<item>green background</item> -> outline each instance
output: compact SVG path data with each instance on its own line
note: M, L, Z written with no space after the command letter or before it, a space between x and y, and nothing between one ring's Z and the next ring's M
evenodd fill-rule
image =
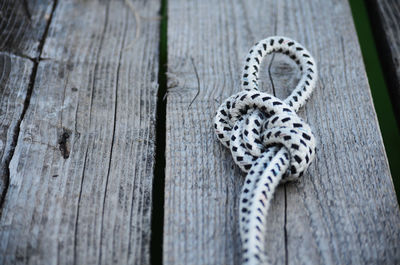
M387 87L385 81L380 60L378 54L376 45L372 31L371 25L365 3L363 0L349 0L358 37L370 86L375 108L377 113L379 123L387 155L394 184L398 200L400 196L400 138L399 129L396 122Z

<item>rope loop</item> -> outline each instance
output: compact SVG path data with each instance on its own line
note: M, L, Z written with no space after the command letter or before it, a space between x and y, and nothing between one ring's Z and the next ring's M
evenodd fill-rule
M280 182L292 180L301 177L314 158L315 154L315 138L309 125L302 120L297 114L298 109L304 105L315 87L317 76L316 64L309 52L298 43L288 38L276 36L268 38L255 44L247 56L242 78L242 90L224 101L217 111L214 122L215 133L223 145L230 149L235 163L247 174L240 199L240 229L243 248L243 264L263 264L268 263L265 247L266 217L269 204L275 189ZM284 53L297 63L302 73L301 79L289 97L283 100L264 92L258 91L258 77L260 65L263 58L273 52Z

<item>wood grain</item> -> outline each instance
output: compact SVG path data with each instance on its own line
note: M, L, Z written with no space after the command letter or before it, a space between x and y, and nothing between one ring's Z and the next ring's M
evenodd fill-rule
M137 19L123 1L59 1L55 9L36 74L30 103L22 123L15 152L10 164L10 184L6 195L0 222L0 264L149 264L151 197L154 159L155 117L157 94L159 20L157 16L159 1L134 1L135 10L140 14L140 34L137 34Z
M388 83L387 85L391 93L390 93L397 120L400 127L400 37L400 1L392 0L383 1L371 0L367 0L366 3L368 4L371 20L372 27L376 36L375 40L376 40L383 65L384 73Z
M234 164L228 151L219 144L213 132L212 121L216 108L228 96L240 90L239 81L242 63L249 48L258 40L273 35L284 35L297 40L310 50L318 63L320 80L310 101L300 113L312 127L318 140L317 158L305 176L298 182L279 187L269 212L268 251L273 264L397 264L400 260L400 214L376 117L349 6L347 1L227 1L196 1L170 0L168 15L168 77L165 213L164 223L164 264L240 264L240 240L238 230L238 198L243 176ZM292 89L297 77L297 71L292 63L284 57L276 56L273 61L265 62L264 72L271 65L269 73L264 73L263 88L283 98ZM199 73L200 88L198 87L192 59ZM189 108L189 106L199 89L200 93Z
M15 56L5 52L0 52L0 120L0 164L0 191L1 197L0 201L3 202L5 193L7 189L9 180L9 171L8 167L15 147L16 141L17 133L27 97L29 83L33 68L33 64L30 60Z
M19 127L29 101L31 88L30 82L37 66L36 61L40 58L41 43L45 32L52 7L52 2L48 1L30 1L29 3L20 1L11 1L5 0L0 2L0 91L0 117L1 115L0 127L0 212L5 193L7 189L9 180L9 163L14 151L19 131ZM33 11L35 15L29 13Z
M34 59L38 57L40 53L40 47L43 35L48 24L52 10L53 4L53 0L2 0L0 3L0 9L1 13L0 20L0 51L11 53L22 57Z

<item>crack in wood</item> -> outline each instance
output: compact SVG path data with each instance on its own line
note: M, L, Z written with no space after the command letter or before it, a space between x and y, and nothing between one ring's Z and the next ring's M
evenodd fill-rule
M20 132L20 127L30 103L30 101L33 90L40 58L43 48L45 40L46 39L53 15L57 5L57 0L54 0L51 13L47 23L38 48L39 53L38 57L33 59L25 55L17 54L17 56L31 60L33 62L33 66L27 91L26 97L23 104L23 109L21 114L14 129L13 138L10 151L8 155L5 159L5 166L4 189L2 192L0 199L0 217L2 214L3 206L8 189L10 181L10 163L14 154L15 148L17 144Z
M88 147L87 147L85 152L83 168L82 169L82 176L80 184L78 199L76 215L75 219L74 236L74 247L73 245L74 252L73 250L74 256L74 263L75 265L77 261L78 245L78 229L79 221L78 223L80 211L80 204L82 196L83 183L85 178L85 172L87 164L88 156Z

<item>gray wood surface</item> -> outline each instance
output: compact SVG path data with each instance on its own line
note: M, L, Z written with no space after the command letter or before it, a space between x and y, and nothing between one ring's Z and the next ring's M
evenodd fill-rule
M398 264L400 260L400 214L376 117L349 6L347 1L263 1L259 0L245 1L210 0L200 1L168 0L168 79L164 240L164 264L240 264L240 241L238 227L238 197L244 176L233 163L231 156L219 143L213 133L212 120L216 109L225 98L240 90L239 81L245 56L251 46L260 39L278 34L296 39L308 48L318 63L320 79L314 94L300 115L306 119L313 129L318 140L317 157L310 169L300 181L279 187L268 215L269 228L267 236L269 254L274 264ZM292 89L297 77L297 70L287 57L276 56L273 61L265 62L263 82L264 89L283 97ZM197 79L194 68L198 70L200 87Z
M400 36L400 1L396 0L388 0L384 1L372 0L367 0L370 10L374 34L377 35L376 41L378 45L379 51L385 72L385 76L388 82L387 86L390 90L393 104L397 118L398 123L400 124Z
M8 166L14 150L18 134L19 126L26 101L29 83L33 68L33 64L30 60L12 55L7 52L0 52L0 114L1 118L0 127L0 182L0 202L3 203L5 194L9 183L9 170Z
M3 73L7 70L10 81L4 82L9 91L3 88L1 101L2 119L9 119L13 125L18 118L32 66L20 57L34 57L41 54L33 80L33 89L28 108L21 123L15 151L9 165L9 184L3 205L0 223L0 264L149 264L150 220L155 141L155 119L157 92L159 29L159 1L134 1L135 12L129 9L124 1L77 1L59 1L52 13L30 11L33 17L38 16L45 19L50 25L44 40L42 50L32 49L38 38L27 36L32 33L26 25L27 33L12 46L30 48L18 50L17 56L8 55L0 56ZM137 20L136 11L140 16L140 35ZM17 110L12 117L12 107ZM12 70L6 67L12 63Z
M30 82L36 66L35 61L40 57L40 47L52 7L51 1L30 1L29 3L21 1L5 0L0 2L0 87L1 91L0 96L0 158L0 211L9 180L9 171L8 166L15 147L19 131L19 125L29 102L29 96L31 88Z
M0 3L0 9L1 13L0 20L0 50L3 52L13 53L21 57L26 58L36 59L39 57L41 50L41 45L46 27L48 25L53 6L53 1L49 0L2 0Z

